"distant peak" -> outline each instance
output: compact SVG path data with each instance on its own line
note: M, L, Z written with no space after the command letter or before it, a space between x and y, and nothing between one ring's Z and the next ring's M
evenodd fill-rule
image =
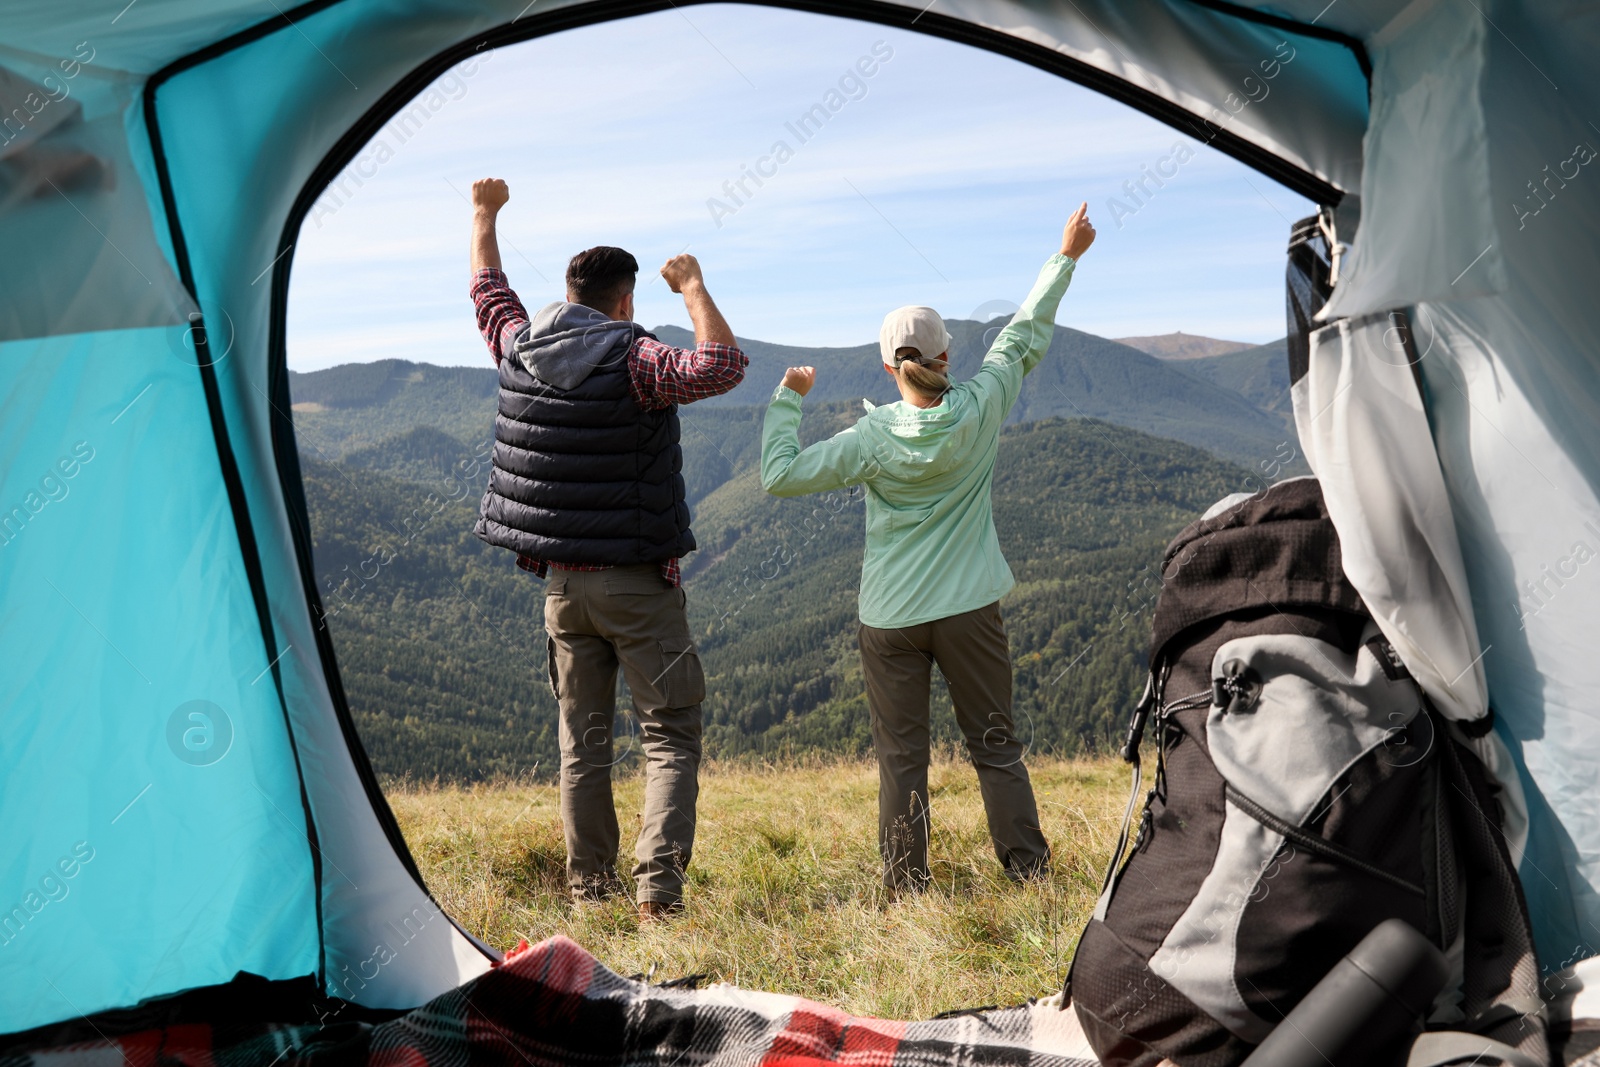
M1256 347L1256 344L1212 338L1177 331L1168 334L1148 336L1115 338L1117 342L1164 360L1188 360L1228 354Z

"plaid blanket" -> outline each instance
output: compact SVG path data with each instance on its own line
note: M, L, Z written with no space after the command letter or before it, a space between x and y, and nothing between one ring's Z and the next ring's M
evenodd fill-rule
M517 1067L820 1067L824 1064L875 1067L1094 1067L1074 1014L1050 1001L920 1022L860 1018L799 997L748 991L722 984L700 989L647 984L613 973L568 938L557 936L531 947L522 946L491 971L413 1011L383 1023L341 1022L335 1014L316 1025L275 1027L230 1034L208 1025L172 1026L0 1058L0 1067L51 1067L79 1063L177 1067L324 1067L365 1063L373 1067L446 1067L476 1063Z

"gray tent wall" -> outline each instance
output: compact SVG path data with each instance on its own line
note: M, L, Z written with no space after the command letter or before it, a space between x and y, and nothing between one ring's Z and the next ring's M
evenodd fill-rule
M1367 36L1374 52L1374 106L1361 191L1361 225L1313 348L1307 394L1296 410L1309 458L1324 482L1342 539L1356 547L1357 585L1446 713L1468 719L1493 706L1498 729L1479 746L1508 788L1508 840L1520 864L1545 966L1559 967L1600 953L1600 799L1596 571L1586 563L1600 552L1600 311L1590 295L1600 271L1600 182L1589 182L1600 136L1594 125L1595 70L1585 56L1596 40L1596 8L1554 10L1503 4L1481 11L1445 3L1416 3ZM1419 404L1407 361L1419 368L1426 405ZM1410 308L1409 325L1398 329L1387 311Z
M1012 54L1125 99L1327 201L1346 193L1339 234L1354 243L1299 401L1303 434L1360 577L1392 636L1438 670L1430 686L1453 715L1475 717L1491 698L1529 800L1524 868L1547 955L1593 954L1599 822L1591 817L1598 757L1591 742L1597 621L1580 588L1552 597L1523 630L1513 609L1520 582L1572 554L1560 541L1596 510L1596 306L1581 286L1594 275L1595 179L1583 169L1530 221L1520 245L1504 205L1546 164L1569 159L1596 87L1582 60L1600 40L1592 4L1536 15L1524 4L1425 0L1406 6L1347 0L1278 3L1270 12L1199 0L1083 1L1045 8L1001 0L942 0L915 27ZM422 4L414 0L331 0L282 11L270 3L145 0L112 22L97 8L37 0L0 14L0 64L27 73L92 39L99 110L126 139L106 149L143 188L146 202L110 214L121 253L170 298L138 303L139 285L107 280L97 297L155 310L115 315L117 328L180 323L199 305L215 363L200 370L242 565L231 572L236 602L255 605L254 652L273 685L305 807L306 845L315 858L318 969L332 991L372 1006L412 1006L483 970L489 958L434 909L411 869L352 735L326 635L319 630L284 369L284 308L298 224L324 186L393 112L430 79L483 47L665 6L654 2ZM1350 377L1374 343L1372 316L1414 304L1416 322L1437 324L1422 364L1428 405L1401 400L1393 379ZM70 1008L47 997L5 1002L0 1029L16 1029L213 979L171 968L135 986L83 984ZM55 315L8 309L0 340L99 329L83 302ZM1367 405L1396 413L1408 464L1359 451ZM922 6L842 0L789 5L908 26ZM1375 535L1367 510L1401 522L1404 546L1429 579L1412 585L1394 579L1394 545ZM1296 57L1261 96L1263 67L1288 39ZM128 893L129 923L183 903L142 897ZM1374 67L1371 129L1359 66L1368 54ZM1443 480L1453 512L1428 494L1429 478ZM12 215L0 204L0 234L13 239ZM6 612L67 609L7 602ZM90 262L112 261L96 244Z

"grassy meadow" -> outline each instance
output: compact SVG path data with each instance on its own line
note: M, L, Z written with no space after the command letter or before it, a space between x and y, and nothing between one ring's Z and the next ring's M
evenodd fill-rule
M750 988L803 995L864 1015L919 1019L954 1008L1013 1004L1058 990L1077 936L1092 909L1125 798L1126 776L1116 761L1029 760L1044 829L1056 857L1053 876L1042 883L1016 886L1004 879L988 838L976 777L970 765L947 752L935 760L929 780L933 811L932 890L911 899L891 901L881 886L876 841L876 767L871 761L820 759L791 765L709 764L702 769L698 833L683 916L640 928L630 900L573 908L564 887L564 855L555 785L505 783L447 786L390 783L387 794L429 886L441 904L471 932L500 949L565 933L621 974L645 973L658 981L697 973ZM642 793L642 776L622 772L615 787L627 874Z

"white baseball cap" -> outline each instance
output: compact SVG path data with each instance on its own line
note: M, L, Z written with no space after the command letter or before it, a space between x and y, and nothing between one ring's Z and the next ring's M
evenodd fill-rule
M880 331L880 347L883 365L892 369L897 367L899 362L895 355L898 349L908 347L916 349L923 358L935 358L946 353L950 344L950 337L941 318L934 309L924 306L905 306L890 312L885 318Z

